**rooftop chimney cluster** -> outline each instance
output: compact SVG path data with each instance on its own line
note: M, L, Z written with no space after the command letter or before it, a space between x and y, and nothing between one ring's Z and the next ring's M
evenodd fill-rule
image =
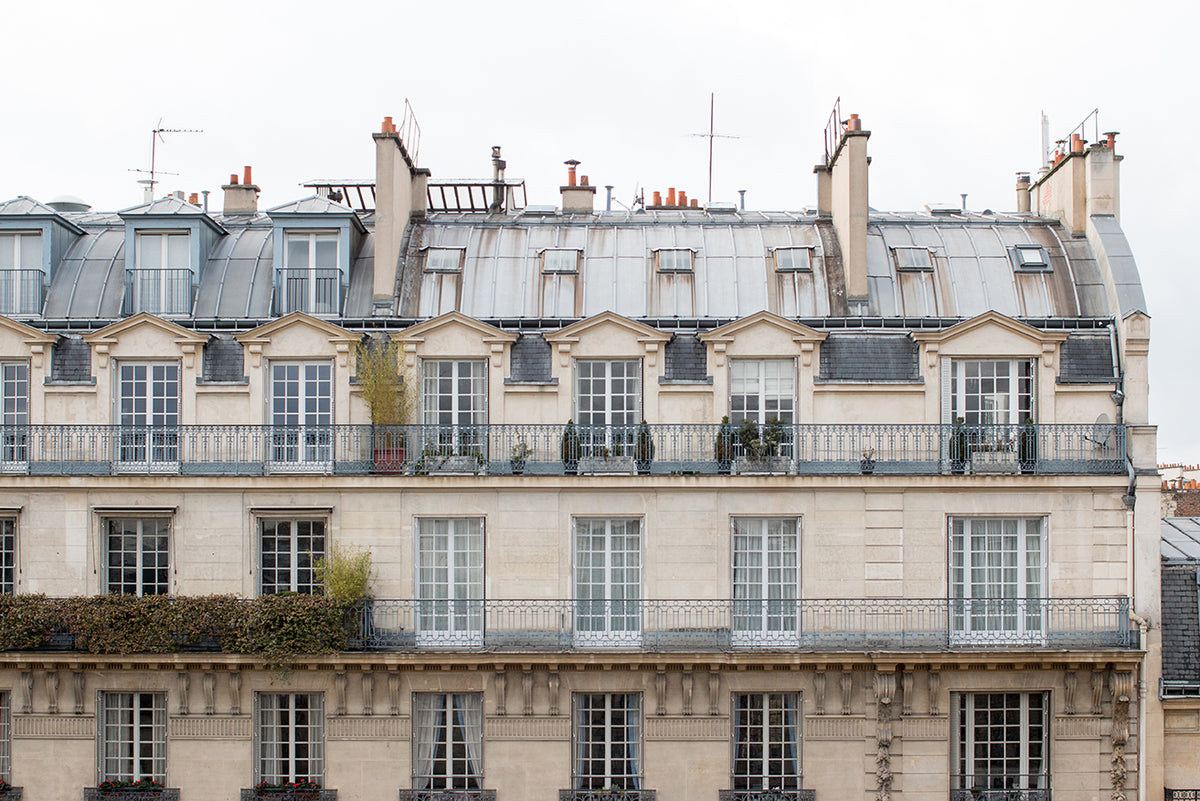
M577 167L581 162L574 159L569 159L563 163L568 167L567 184L559 188L562 195L562 213L592 213L594 209L594 199L597 187L590 186L588 175L577 176Z
M257 200L259 192L259 187L253 184L251 166L244 166L243 180L240 185L237 173L231 174L229 183L223 186L224 194L224 201L223 214L228 215L251 215L257 213Z
M647 210L668 210L677 209L700 208L698 199L693 198L689 200L685 191L681 189L677 191L675 187L669 187L666 193L665 204L661 191L652 192L652 202L647 206Z

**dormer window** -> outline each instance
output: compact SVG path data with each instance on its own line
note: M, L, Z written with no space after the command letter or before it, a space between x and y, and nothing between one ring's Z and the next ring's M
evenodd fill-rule
M775 264L777 272L810 272L812 268L811 261L812 249L807 247L783 247L774 249Z
M281 314L300 311L316 315L336 315L340 313L342 281L338 255L339 232L335 231L290 231L285 231L284 264L279 271L279 310Z
M656 250L657 269L661 272L689 272L693 271L694 252L687 248L675 248L667 249Z
M134 268L128 271L128 294L130 313L146 312L163 315L186 315L191 311L194 276L191 263L190 237L187 231L140 232L136 233Z
M927 248L911 247L900 247L893 250L898 271L932 271L933 267L931 252Z
M1036 245L1017 245L1011 250L1014 266L1017 270L1038 271L1047 271L1051 269L1047 253L1043 247Z
M464 250L460 248L444 248L430 247L425 250L425 263L424 268L426 272L461 272Z
M577 273L581 253L578 249L545 249L543 253L543 273Z
M0 232L0 314L13 315L38 315L41 311L45 281L43 266L42 236L40 232Z

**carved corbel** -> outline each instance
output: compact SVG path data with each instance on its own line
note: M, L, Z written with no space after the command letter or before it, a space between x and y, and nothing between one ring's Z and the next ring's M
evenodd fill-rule
M531 667L527 667L523 670L522 677L523 714L530 717L533 713L533 675Z
M389 702L389 714L392 716L398 716L400 712L399 702L400 698L399 687L400 689L400 674L396 671L389 671L387 675Z
M1065 675L1064 711L1066 715L1073 715L1076 713L1075 702L1075 696L1078 682L1077 671L1073 670L1068 670Z
M374 676L372 672L368 671L362 674L361 679L361 687L363 702L363 708L362 713L365 717L373 715L374 699Z
M499 716L506 716L507 675L505 670L502 666L495 671L494 682L496 697L496 714Z
M186 671L181 671L177 673L177 679L179 699L178 714L182 716L187 716L190 712L190 701L189 697L190 687L190 674Z
M687 670L683 673L682 682L683 710L683 715L690 716L693 714L693 695L694 677L691 670Z
M815 673L814 680L814 692L815 714L820 715L825 715L826 672L823 667Z
M85 675L83 671L75 670L72 675L74 698L74 715L80 715L84 714L85 695Z
M662 716L666 715L667 677L665 670L660 668L656 673L655 678L655 686L656 716Z
M560 677L557 670L551 670L548 674L547 679L548 695L549 708L547 713L551 716L557 716L559 713L559 699Z
M230 715L239 715L241 712L240 699L241 701L241 672L236 670L229 673L228 680L228 684L230 696Z
M719 700L718 696L719 692L720 678L718 671L714 670L710 670L708 676L708 689L709 711L710 716L715 717L719 715Z
M57 671L50 670L46 673L47 701L47 712L50 714L58 714L59 683L59 677Z
M202 686L205 708L204 715L213 715L215 712L215 675L211 672L204 672L202 679Z
M347 676L344 671L339 671L334 674L335 716L346 716L346 702Z
M849 667L845 667L841 675L840 680L842 711L842 715L850 715L852 708L853 684L853 675L852 671Z

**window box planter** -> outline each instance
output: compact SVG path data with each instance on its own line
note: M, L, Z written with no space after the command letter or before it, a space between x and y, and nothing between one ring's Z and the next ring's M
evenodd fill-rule
M603 457L581 458L578 463L578 473L596 475L634 475L638 471L635 461L632 457L620 456L609 456Z
M337 789L325 789L276 787L274 788L242 788L239 801L337 801Z
M473 456L455 455L457 456L433 456L424 458L423 471L430 475L471 475L486 473L485 464Z
M23 793L23 787L15 787L7 784L4 789L0 790L0 801L22 801Z
M1020 472L1020 466L1016 451L1009 449L1001 450L984 450L973 453L971 457L971 473L976 474L1015 474Z
M759 459L747 457L736 459L733 466L735 474L740 475L787 475L790 471L790 460L780 457L768 457Z
M107 788L97 787L84 788L84 801L180 801L180 788L153 787L149 788L125 787Z

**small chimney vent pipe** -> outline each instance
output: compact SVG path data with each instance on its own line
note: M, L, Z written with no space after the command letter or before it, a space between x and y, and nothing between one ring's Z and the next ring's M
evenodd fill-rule
M577 167L581 162L574 159L569 159L563 163L568 166L568 178L567 187L573 187L577 185Z
M613 185L605 185L606 193L606 212L612 212L612 191L614 187Z
M961 199L961 209L964 214L967 210L967 193L960 193Z
M744 212L745 210L745 197L747 190L743 189L738 190L739 198L739 211Z

